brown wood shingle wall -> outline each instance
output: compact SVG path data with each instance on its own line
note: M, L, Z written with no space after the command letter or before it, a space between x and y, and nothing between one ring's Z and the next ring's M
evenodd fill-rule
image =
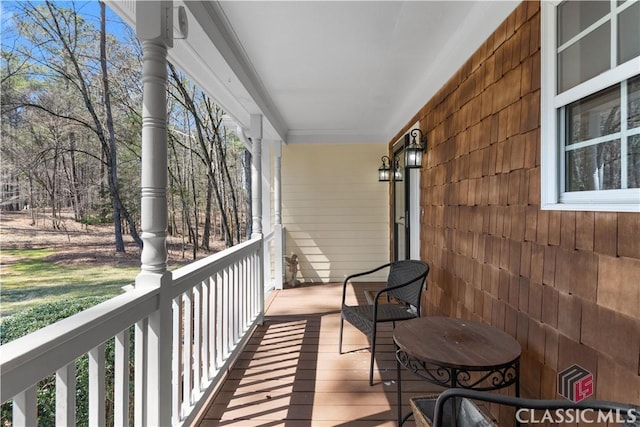
M540 3L524 1L439 92L408 123L420 121L422 130L428 135L428 149L421 182L422 202L421 256L430 263L429 288L425 295L426 316L440 314L481 320L503 329L518 339L522 346L522 394L531 397L556 398L556 373L573 364L579 364L594 374L596 398L640 403L640 214L624 213L540 211Z

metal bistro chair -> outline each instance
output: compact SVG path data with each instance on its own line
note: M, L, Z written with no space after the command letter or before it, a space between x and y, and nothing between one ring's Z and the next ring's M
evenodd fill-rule
M377 324L384 322L394 322L412 319L420 316L420 309L421 291L426 285L426 278L429 271L429 265L423 261L413 260L403 260L385 264L365 272L358 273L348 276L343 283L339 344L339 353L342 354L342 343L344 319L371 338L371 360L369 378L369 384L373 386L373 367L375 355L376 337ZM351 279L368 275L388 267L390 267L386 287L377 292L372 299L371 304L350 306L345 304L347 285ZM378 303L383 293L386 297L388 303ZM396 301L389 303L392 297Z

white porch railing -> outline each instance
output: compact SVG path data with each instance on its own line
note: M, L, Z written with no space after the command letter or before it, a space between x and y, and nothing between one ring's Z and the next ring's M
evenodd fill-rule
M100 426L106 424L107 398L113 397L113 422L115 426L144 425L148 413L159 409L146 407L150 384L157 384L157 379L148 378L145 361L153 349L145 327L151 316L169 316L172 327L172 369L166 375L171 376L171 402L159 402L171 406L171 418L165 425L186 425L193 420L209 394L223 378L225 372L244 345L255 325L262 322L264 313L263 258L263 239L254 239L174 271L167 296L171 301L170 313L159 312L166 291L157 288L136 288L89 309L0 347L0 402L13 401L13 426L37 426L37 383L52 374L56 374L56 425L76 425L76 362L85 354L89 354L89 426ZM113 396L106 396L105 359L105 343L114 339L114 363ZM136 327L134 361L130 360L130 328ZM130 386L131 365L135 371L133 393Z

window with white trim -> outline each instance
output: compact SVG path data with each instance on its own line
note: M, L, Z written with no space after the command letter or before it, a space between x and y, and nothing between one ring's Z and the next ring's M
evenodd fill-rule
M546 209L640 212L640 0L609 1L543 1L541 5L542 18L541 141L541 208Z

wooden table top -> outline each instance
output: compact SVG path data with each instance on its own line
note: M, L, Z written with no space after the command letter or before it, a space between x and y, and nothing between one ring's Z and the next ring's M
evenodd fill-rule
M393 337L399 348L415 358L441 366L453 368L478 369L505 365L513 362L521 356L521 346L515 339L500 329L474 321L462 319L445 317L421 317L414 319L399 322L394 329Z

